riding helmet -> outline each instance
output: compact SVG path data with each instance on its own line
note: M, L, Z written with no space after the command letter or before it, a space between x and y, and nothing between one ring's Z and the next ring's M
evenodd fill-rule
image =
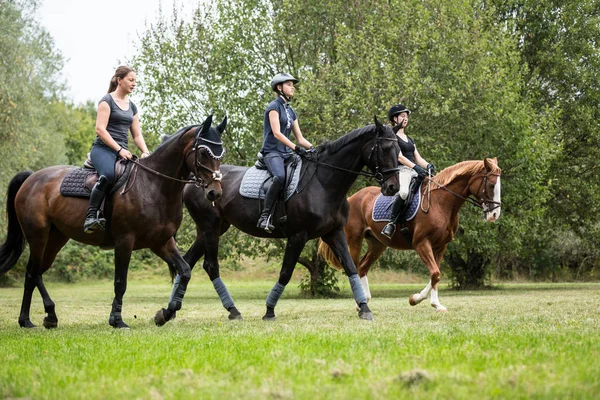
M273 91L277 91L276 87L277 85L288 81L292 81L294 84L299 82L298 81L298 80L291 75L286 73L278 73L278 74L274 76L270 84Z
M405 106L401 104L398 104L391 107L388 112L388 117L389 121L393 121L393 118L397 115L401 113L405 112L410 115L411 114L411 110L410 110Z

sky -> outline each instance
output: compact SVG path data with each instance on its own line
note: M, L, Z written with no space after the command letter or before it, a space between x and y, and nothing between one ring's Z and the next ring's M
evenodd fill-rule
M41 5L38 11L39 21L54 39L55 46L62 54L65 60L63 75L69 87L67 95L76 105L91 100L96 103L107 91L110 79L113 75L115 68L131 59L136 50L135 41L139 42L138 37L145 30L145 26L155 22L159 14L159 6L162 6L163 15L171 15L174 0L41 0ZM131 98L135 100L135 91Z

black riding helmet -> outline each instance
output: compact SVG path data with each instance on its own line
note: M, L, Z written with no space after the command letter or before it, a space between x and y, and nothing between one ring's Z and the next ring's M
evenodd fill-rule
M401 104L396 104L389 109L388 114L388 118L390 122L393 122L393 118L397 115L401 113L405 112L410 115L411 114L411 110L410 110L405 106Z

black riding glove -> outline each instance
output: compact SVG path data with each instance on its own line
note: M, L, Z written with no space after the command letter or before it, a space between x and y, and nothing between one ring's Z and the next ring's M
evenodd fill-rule
M430 175L435 175L435 168L433 164L431 163L430 163L427 165L427 169Z
M294 150L294 152L300 156L301 157L306 157L308 153L305 149L299 146L296 146Z
M416 165L412 168L416 171L418 175L422 177L426 177L428 174L427 170L424 169L424 168L417 164L414 164Z
M317 159L318 153L317 149L313 146L311 146L307 151L307 158L311 160L315 160Z

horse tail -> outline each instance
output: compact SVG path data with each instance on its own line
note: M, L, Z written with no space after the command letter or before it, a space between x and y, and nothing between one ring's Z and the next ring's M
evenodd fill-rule
M25 181L34 172L30 171L24 171L19 173L13 178L9 184L7 194L7 203L8 231L6 241L0 248L0 276L12 269L25 249L25 238L16 214L15 204L15 200L17 193Z
M319 242L318 253L330 266L338 270L343 270L343 267L340 262L338 258L336 257L331 249L324 241L320 240Z

